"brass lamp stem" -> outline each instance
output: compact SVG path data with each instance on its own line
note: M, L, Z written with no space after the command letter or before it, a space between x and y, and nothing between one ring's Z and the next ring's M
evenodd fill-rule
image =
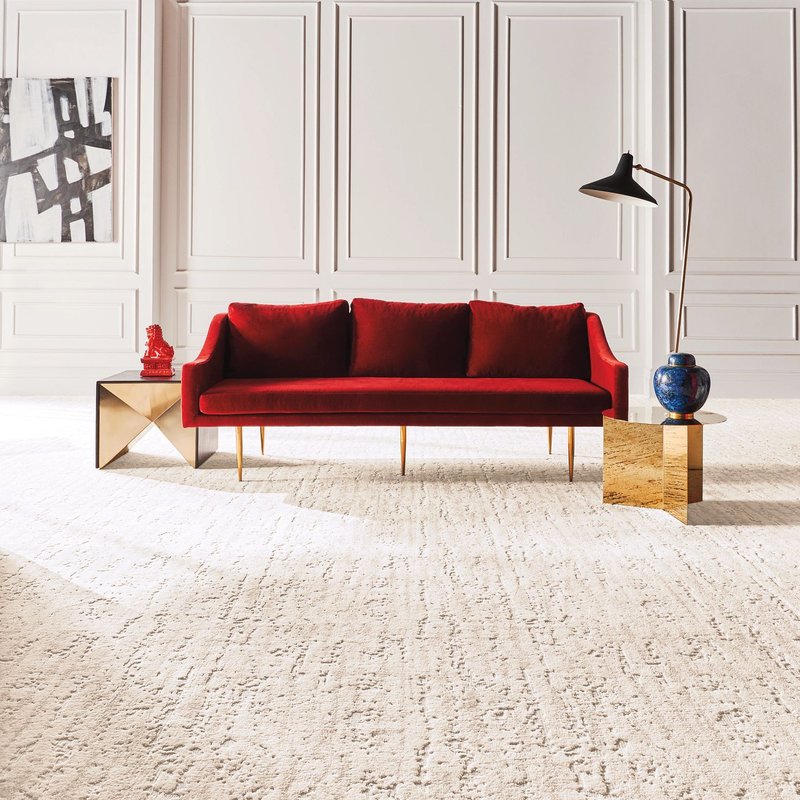
M675 343L673 352L679 352L684 304L687 257L692 215L692 192L686 184L673 178L650 169L640 164L635 164L633 168L647 173L684 189L687 199L687 211L683 242L682 267L678 310L675 337Z

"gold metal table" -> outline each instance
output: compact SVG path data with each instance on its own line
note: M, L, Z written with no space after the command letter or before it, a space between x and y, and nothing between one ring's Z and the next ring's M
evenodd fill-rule
M195 469L217 450L217 428L184 428L181 419L181 386L179 373L172 377L142 378L137 370L120 373L96 382L96 468L102 468L126 452L133 443L151 424L155 424L190 465Z
M627 505L665 510L685 524L689 524L689 505L703 500L703 430L705 426L724 422L726 417L710 412L697 412L691 420L670 419L661 407L630 408L628 420L604 418L603 503Z

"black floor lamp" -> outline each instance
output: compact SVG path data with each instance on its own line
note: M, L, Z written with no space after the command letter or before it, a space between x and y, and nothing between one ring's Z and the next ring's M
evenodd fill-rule
M624 204L643 206L657 206L657 201L634 180L632 174L633 169L640 170L681 188L685 191L687 199L687 210L683 241L682 267L673 352L669 354L667 364L658 368L655 372L653 380L654 391L658 400L673 419L691 419L707 400L710 389L710 375L705 369L697 365L693 354L679 352L682 329L689 240L692 216L692 192L686 184L676 179L634 163L631 153L625 153L621 157L616 169L612 175L584 185L578 190L587 195Z

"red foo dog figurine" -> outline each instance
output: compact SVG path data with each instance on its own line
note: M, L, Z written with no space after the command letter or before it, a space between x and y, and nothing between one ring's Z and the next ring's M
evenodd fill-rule
M175 349L164 340L160 325L154 324L147 327L147 343L144 355L141 360L144 366L140 373L141 377L171 377L176 373L172 366L172 361Z

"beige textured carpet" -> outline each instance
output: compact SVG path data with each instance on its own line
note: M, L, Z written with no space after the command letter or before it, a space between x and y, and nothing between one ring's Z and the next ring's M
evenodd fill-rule
M706 433L706 497L699 526L685 527L663 513L601 505L601 433L578 431L575 484L567 484L564 431L557 431L553 457L547 457L543 430L409 430L409 475L398 476L398 431L390 429L269 430L267 457L258 456L257 431L246 433L245 485L236 484L231 435L205 469L191 471L155 432L106 471L93 470L93 408L90 400L0 399L0 797L61 799L240 798L556 799L798 798L800 784L800 402L714 402L731 421Z

